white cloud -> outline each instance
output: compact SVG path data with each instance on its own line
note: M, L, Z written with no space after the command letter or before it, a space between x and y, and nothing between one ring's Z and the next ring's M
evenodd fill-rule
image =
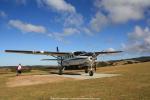
M109 48L105 51L111 51L109 52L114 51L116 50L113 48Z
M97 13L96 13L95 17L92 18L90 22L90 27L92 31L94 31L99 32L102 28L108 24L108 20L106 16L99 12Z
M69 3L68 3L64 0L37 0L37 3L40 5L45 5L50 8L55 9L53 10L60 11L71 12L75 12L76 11L74 7L75 6L73 6Z
M94 36L93 35L92 31L88 28L87 27L83 27L82 29L83 33L84 33L90 36Z
M83 17L81 14L77 13L75 7L69 3L65 0L37 0L37 3L39 6L46 7L50 8L58 12L59 14L54 21L62 25L62 32L55 31L57 32L51 32L49 35L49 37L55 38L57 40L62 41L65 37L70 36L74 34L77 34L81 32L81 28L84 22Z
M7 15L5 12L0 10L0 17L5 18Z
M62 34L63 33L55 32L51 32L53 33L50 33L47 35L51 38L53 38L58 41L63 41L64 40Z
M141 39L141 38L145 38L145 35L146 37L149 32L149 28L147 27L144 28L146 29L143 29L139 26L135 26L134 31L135 32L128 33L129 38L132 40Z
M81 32L75 28L69 27L68 28L64 28L62 32L53 32L48 34L48 36L57 40L61 42L68 43L68 41L67 41L63 38L77 34L78 34Z
M78 14L76 11L75 7L69 3L64 0L37 0L37 2L38 6L43 7L47 7L53 10L58 12L60 15L61 16L56 16L56 17L55 21L58 22L64 23L63 24L63 26L66 27L78 26L82 24L83 22L83 20L82 15Z
M15 28L21 30L23 32L30 32L41 33L45 33L46 31L45 27L37 25L35 25L28 23L23 22L19 20L11 20L9 21L9 25L10 25Z
M49 37L54 39L60 42L67 43L68 42L65 38L64 40L65 35L62 33L56 32L52 32L54 33L49 33L48 35Z
M113 22L118 23L122 23L126 22L130 20L138 20L144 18L145 10L149 8L150 6L150 0L98 0L95 2L95 6L99 8L101 12L101 10L103 10L108 13L107 15L110 19Z
M65 28L63 33L65 33L63 34L68 36L69 35L77 34L81 32L75 28Z
M129 42L123 45L124 49L129 51L136 52L144 53L149 52L150 54L150 28L148 27L142 28L139 26L135 26L134 31L130 33L128 33L128 38L129 40L127 41Z
M83 22L83 16L77 13L74 13L70 14L66 16L65 17L64 26L67 27L69 26L70 28L70 26L75 27L79 27L83 24L84 20Z
M143 19L147 15L144 15L148 13L148 9L150 8L150 0L95 0L94 3L95 6L97 11L96 12L94 16L93 16L89 22L88 28L87 26L86 29L90 30L86 32L92 32L90 33L100 32L102 28L103 28L110 24L112 25L114 24L118 24L125 23L131 20L135 20L134 21Z

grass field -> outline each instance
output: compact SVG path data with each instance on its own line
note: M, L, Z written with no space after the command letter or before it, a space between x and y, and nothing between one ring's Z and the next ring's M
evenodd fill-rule
M14 73L4 73L0 74L0 100L51 100L51 98L100 98L100 100L150 100L150 62L145 62L147 63L141 63L126 65L122 65L114 67L106 67L98 68L97 74L98 73L114 73L121 74L121 76L114 77L108 78L91 79L87 80L65 80L61 82L42 84L35 85L16 87L7 87L6 83L10 77L16 77ZM34 74L48 74L47 72L39 71L33 71L30 73L25 73L25 75Z

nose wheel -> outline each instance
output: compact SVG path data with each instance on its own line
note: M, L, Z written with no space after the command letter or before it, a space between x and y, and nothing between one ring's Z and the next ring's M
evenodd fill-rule
M89 76L93 76L94 75L94 71L92 67L94 66L91 66L91 67L88 72L89 72Z
M94 73L91 69L89 72L89 76L93 76Z
M91 63L91 65L89 69L89 76L93 76L94 74L94 69L96 72L96 67L94 59Z

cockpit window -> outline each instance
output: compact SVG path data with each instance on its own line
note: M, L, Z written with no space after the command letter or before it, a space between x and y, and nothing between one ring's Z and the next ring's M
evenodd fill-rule
M82 55L86 53L85 51L76 51L78 52L74 52L74 54L75 56Z

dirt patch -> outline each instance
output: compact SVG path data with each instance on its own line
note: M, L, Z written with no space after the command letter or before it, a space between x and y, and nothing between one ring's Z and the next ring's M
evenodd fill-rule
M55 75L30 75L26 76L17 76L9 79L7 83L5 84L9 87L11 87L24 86L33 85L40 84L51 83L56 82L60 82L66 80L70 80L71 78L60 77Z
M73 79L80 80L93 79L102 78L106 78L118 76L121 76L121 74L116 74L102 73L94 73L94 75L93 76L89 76L89 75L85 73L80 73L82 74L70 75L64 75L66 74L59 76L61 77L72 78Z
M120 76L120 74L105 74L95 73L94 76L89 76L88 74L82 73L80 74L69 74L71 75L67 74L59 75L55 74L47 75L31 75L17 76L9 79L7 83L5 84L9 87L25 86L31 85L42 84L48 83L61 82L67 80L82 80L89 79L104 78L118 76Z

